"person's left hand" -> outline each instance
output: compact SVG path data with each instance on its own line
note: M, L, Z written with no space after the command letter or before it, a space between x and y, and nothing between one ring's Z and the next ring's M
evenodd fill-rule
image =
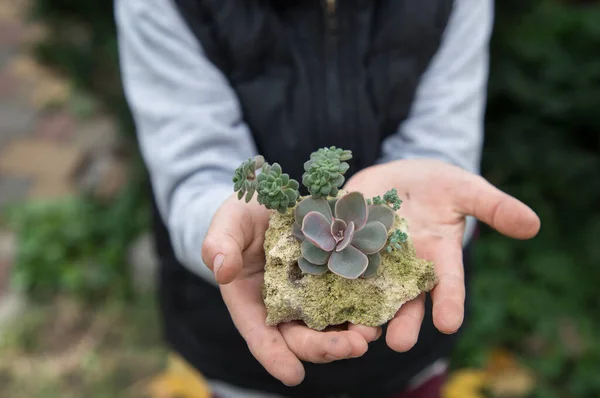
M462 242L465 229L465 216L470 215L484 222L503 234L518 239L528 239L534 237L540 229L540 221L537 215L523 203L497 189L481 177L448 164L432 160L400 160L362 170L349 179L343 189L348 192L359 191L367 197L380 196L392 188L396 188L403 202L398 214L408 221L408 233L414 244L418 256L434 263L439 282L431 292L433 307L433 322L437 329L443 333L450 334L456 332L463 322L465 295ZM408 351L416 344L424 314L424 293L414 300L403 305L396 315L388 324L386 343L394 350L400 352Z

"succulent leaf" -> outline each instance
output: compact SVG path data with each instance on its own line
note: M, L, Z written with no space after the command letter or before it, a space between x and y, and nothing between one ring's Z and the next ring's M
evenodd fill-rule
M333 180L332 184L335 186L340 187L344 184L345 180L345 177L342 175L338 175L336 179Z
M364 228L355 232L351 245L355 247L362 252L366 254L372 254L378 252L383 249L387 241L387 231L384 225L377 221L373 221L366 224Z
M380 221L385 227L388 232L392 227L394 222L395 214L393 210L389 207L384 205L372 205L368 207L368 222L375 221Z
M375 253L367 256L369 261L367 268L361 277L367 279L367 278L371 278L376 276L381 262L381 256L379 252Z
M328 262L328 266L329 270L338 275L348 279L355 279L364 273L368 265L368 260L367 256L357 249L350 245L345 249L339 252L333 252Z
M338 200L338 198L328 199L328 203L330 207L332 214L335 214L335 206ZM337 196L337 193L336 194Z
M303 240L301 247L302 256L308 261L313 264L318 265L323 265L327 263L331 254L331 252L323 250L313 244L308 240Z
M316 211L312 211L305 216L302 223L302 231L307 240L308 240L318 247L326 251L332 251L335 247L336 243L331 233L331 226L330 222L325 215Z
M366 224L368 216L368 211L366 201L361 192L352 192L345 195L338 200L335 206L335 214L336 218L342 219L348 224L354 222L356 231L362 229Z
M290 202L296 202L298 198L298 193L296 190L289 188L285 190L284 193L287 197Z
M256 188L256 186L255 185L251 185L248 189L246 194L245 201L247 203L249 203L251 200L255 192Z
M355 227L353 222L350 222L344 232L344 236L343 240L336 244L336 251L338 252L344 250L352 241L354 237L355 231Z
M311 160L317 158L323 157L337 160L339 162L350 160L352 157L352 152L349 150L344 150L340 148L336 148L335 146L332 146L328 148L321 148L311 154Z
M322 214L330 221L333 219L333 216L330 208L326 200L322 199L317 199L309 197L300 201L297 206L295 212L295 221L301 226L304 218L309 212L316 211Z
M301 226L296 223L295 222L292 226L292 234L297 240L301 242L305 240L304 234L302 233Z
M332 187L330 182L324 181L323 180L322 185L320 190L321 194L326 196L330 194L332 190Z
M316 265L311 263L304 258L302 256L298 261L298 265L301 270L305 273L313 275L321 275L327 272L328 269L326 265Z
M338 219L334 219L331 225L331 233L337 243L343 239L343 233L346 228L347 228L347 224L342 220Z
M282 173L282 169L280 165L278 163L274 163L270 168L272 172L277 173L275 174L280 175Z

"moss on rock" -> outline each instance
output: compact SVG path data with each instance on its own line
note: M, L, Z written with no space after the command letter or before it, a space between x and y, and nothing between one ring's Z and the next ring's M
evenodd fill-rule
M415 298L422 292L431 290L437 281L432 262L417 258L410 237L401 249L389 253L382 251L382 261L376 277L368 279L349 280L329 272L321 276L303 275L297 265L297 260L301 256L300 243L292 237L293 211L289 211L285 214L273 213L266 233L264 246L266 257L266 261L263 290L263 297L267 310L267 324L272 325L297 320L303 321L312 329L321 330L329 326L342 324L348 322L369 326L380 326L389 321L395 314L402 304ZM398 229L408 233L406 221L397 215L392 230Z

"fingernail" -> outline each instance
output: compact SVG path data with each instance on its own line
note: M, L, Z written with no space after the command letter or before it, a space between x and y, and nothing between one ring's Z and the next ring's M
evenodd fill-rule
M213 264L213 272L215 276L215 279L218 275L218 272L223 264L225 259L225 256L222 254L217 254L214 259Z

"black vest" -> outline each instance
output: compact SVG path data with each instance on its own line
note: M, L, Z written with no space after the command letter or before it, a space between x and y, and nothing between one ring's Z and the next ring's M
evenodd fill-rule
M300 182L303 163L316 148L333 145L352 150L354 155L347 177L353 172L372 165L379 156L382 140L395 132L408 115L420 78L438 49L453 6L453 0L174 0L185 20L201 44L206 56L223 72L238 96L245 121L249 126L259 151L268 161L280 163L285 171ZM433 328L429 304L418 343L408 354L393 353L386 345L383 337L361 358L322 365L306 364L307 374L305 381L298 387L287 388L270 376L251 355L232 322L218 290L190 272L176 261L166 229L155 207L155 226L157 249L162 262L160 293L166 336L171 345L206 376L249 388L278 393L290 397L324 397L334 394L346 394L350 397L386 397L403 389L407 381L426 365L450 352L456 337L442 335Z

